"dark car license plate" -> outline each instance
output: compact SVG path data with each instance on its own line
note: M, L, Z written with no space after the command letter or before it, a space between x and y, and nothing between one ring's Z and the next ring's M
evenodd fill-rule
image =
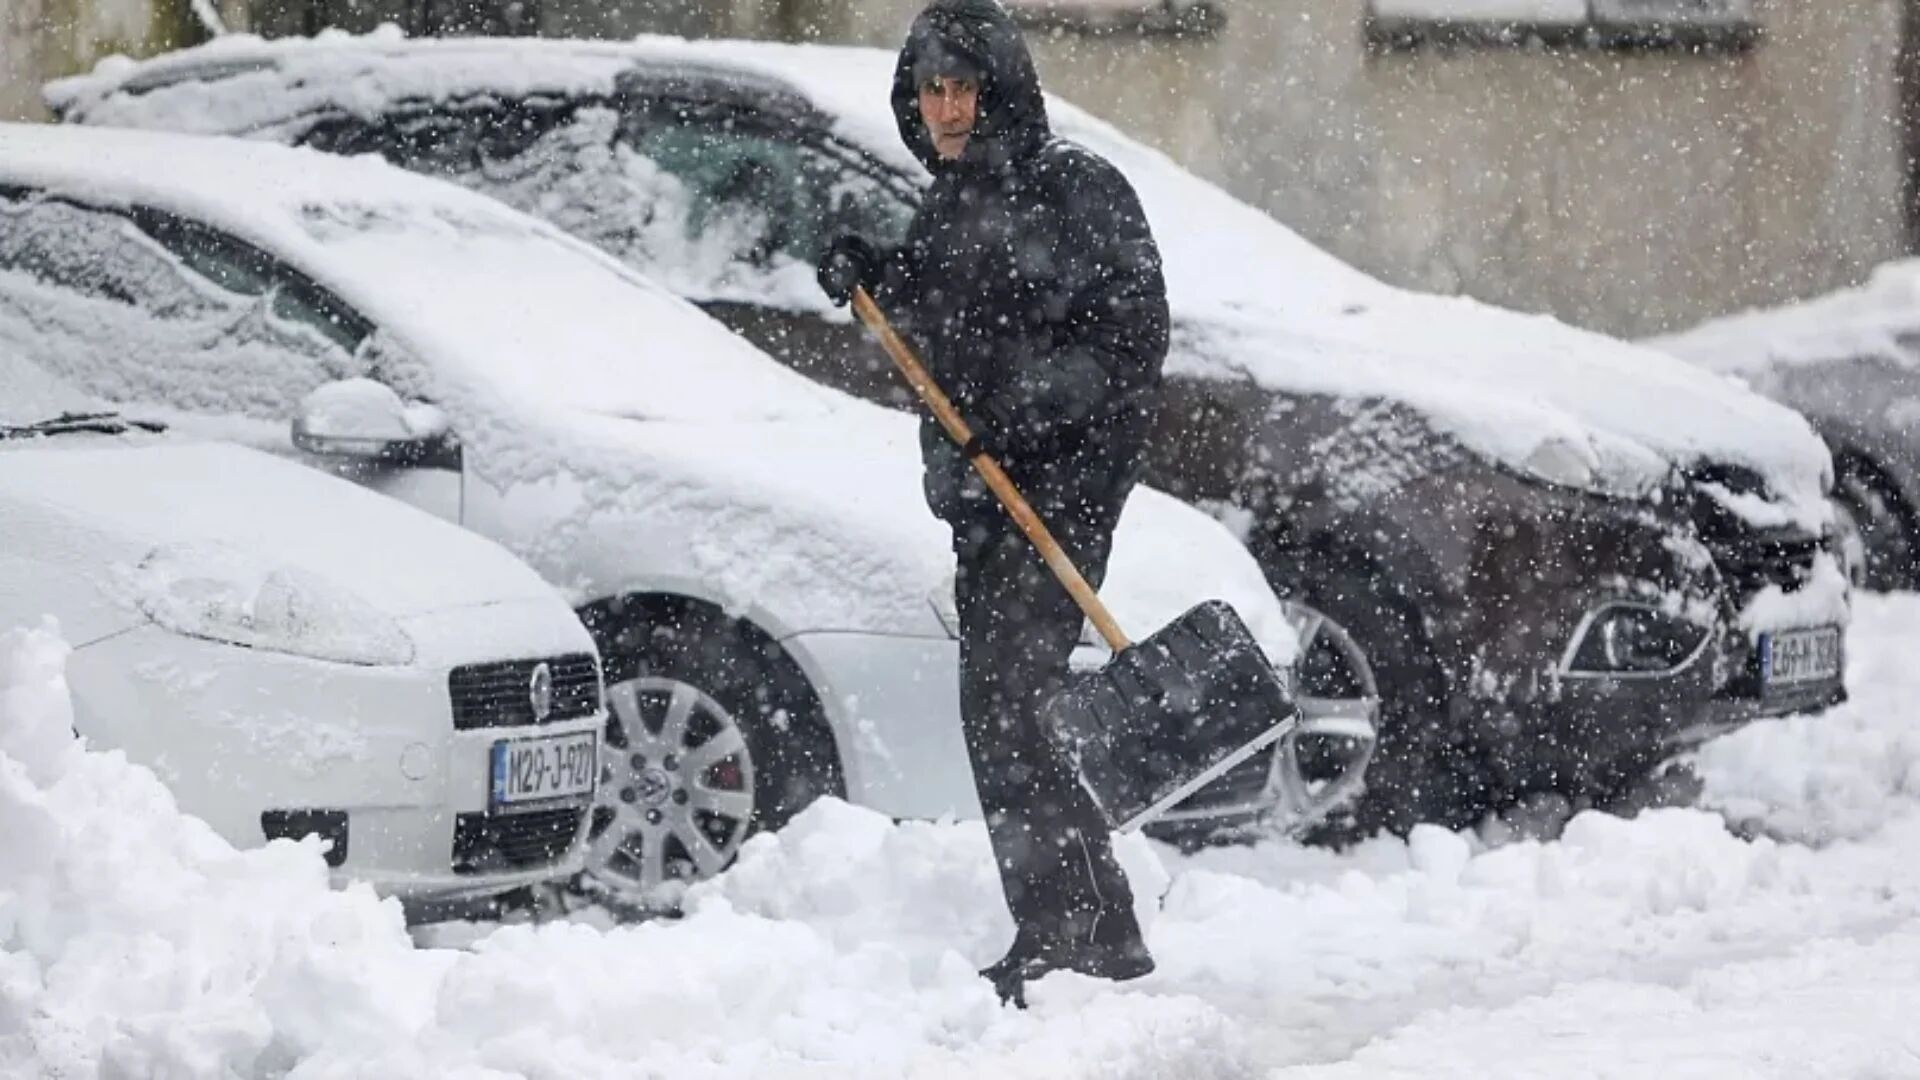
M1767 688L1785 687L1808 682L1832 679L1840 674L1842 632L1835 626L1811 629L1762 634L1760 644L1762 681Z

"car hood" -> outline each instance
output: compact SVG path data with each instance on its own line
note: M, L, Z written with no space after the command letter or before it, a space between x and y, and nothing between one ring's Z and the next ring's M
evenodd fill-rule
M724 423L642 419L585 411L554 411L516 423L515 448L483 444L471 458L492 484L566 489L552 501L558 512L529 523L522 553L580 597L604 594L619 584L651 537L656 554L671 543L682 574L736 611L772 611L786 630L942 633L935 612L950 608L953 562L949 531L925 506L915 420L909 417L835 394L829 416ZM1137 489L1119 525L1102 596L1128 631L1142 636L1200 601L1218 597L1232 603L1276 660L1291 658L1295 639L1274 593L1246 548L1219 521L1158 491Z
M35 514L62 521L78 546L88 541L139 579L142 568L219 574L225 562L237 578L277 567L348 593L360 604L397 619L485 604L556 598L539 576L500 548L464 530L344 481L243 447L179 440L113 439L61 436L30 447L0 448L0 501L10 513Z

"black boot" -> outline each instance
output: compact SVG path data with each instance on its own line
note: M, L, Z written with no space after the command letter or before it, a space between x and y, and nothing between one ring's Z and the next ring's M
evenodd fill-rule
M1084 941L1062 936L1043 942L1024 933L1017 936L1014 944L1003 958L979 972L992 984L1003 1003L1025 1008L1024 985L1054 971L1063 970L1118 982L1142 977L1154 971L1156 965L1147 949L1131 909L1103 914Z
M1137 920L1129 907L1103 913L1085 939L1063 942L1055 951L1055 967L1113 981L1125 981L1141 977L1152 972L1156 966L1145 945Z
M998 960L979 971L978 975L993 985L1003 1004L1012 1004L1020 1008L1025 1008L1023 989L1025 978L1024 971L1036 963L1043 949L1040 940L1021 929L1006 953Z

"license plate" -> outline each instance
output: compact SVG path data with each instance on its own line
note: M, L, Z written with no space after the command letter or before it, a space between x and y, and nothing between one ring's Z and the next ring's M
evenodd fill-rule
M506 811L559 800L592 795L597 773L597 732L587 731L574 734L526 739L497 741L492 745L490 803L493 809Z
M1839 674L1841 663L1841 633L1839 629L1829 627L1762 635L1760 646L1763 684L1770 687L1834 678Z

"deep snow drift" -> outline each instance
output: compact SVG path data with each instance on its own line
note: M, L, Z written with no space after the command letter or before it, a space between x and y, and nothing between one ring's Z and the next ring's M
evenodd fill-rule
M1851 662L1855 701L1825 717L1765 724L1709 746L1699 759L1708 802L1740 823L1741 840L1710 810L1658 810L1630 821L1589 813L1571 821L1560 840L1499 845L1431 829L1337 854L1276 842L1185 857L1135 838L1120 847L1142 898L1164 897L1147 928L1162 970L1121 988L1058 975L1035 988L1029 1013L1001 1009L972 971L1009 937L977 824L903 824L836 802L815 807L782 836L753 840L732 873L694 890L686 919L617 928L595 919L470 930L468 949L415 947L395 906L362 889L330 892L317 847L284 842L238 854L175 808L150 773L71 742L59 639L49 630L0 636L0 1075L92 1076L1048 1076L1904 1076L1920 1074L1920 1038L1910 1020L1920 989L1920 701L1920 598L1864 598L1857 603Z

